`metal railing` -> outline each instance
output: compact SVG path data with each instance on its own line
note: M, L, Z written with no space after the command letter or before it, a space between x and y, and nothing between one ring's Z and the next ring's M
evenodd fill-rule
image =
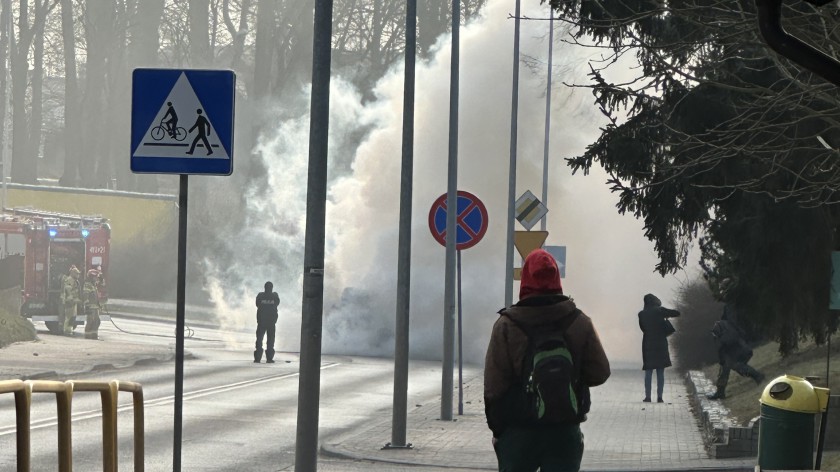
M134 431L134 471L140 472L144 471L144 413L142 384L115 380L109 381L88 381L6 380L0 382L0 394L11 393L15 394L17 457L17 472L29 472L31 465L30 412L33 393L54 393L56 397L58 441L58 472L72 472L72 400L75 392L100 392L102 408L103 472L114 472L118 471L118 444L117 427L118 391L133 393Z

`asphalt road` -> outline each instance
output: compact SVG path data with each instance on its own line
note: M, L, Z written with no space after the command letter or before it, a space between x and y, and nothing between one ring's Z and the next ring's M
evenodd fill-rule
M299 365L297 353L277 353L275 364L252 364L252 332L222 332L207 328L194 328L192 335L185 343L190 356L185 362L181 463L182 471L269 471L294 470ZM319 439L333 441L360 428L373 419L391 416L393 388L393 361L388 359L333 356L324 356L321 368ZM174 362L140 364L125 369L101 370L74 376L74 380L130 380L143 384L145 421L145 462L147 471L171 471L173 464L174 384ZM98 395L78 393L73 398L73 441L74 471L102 470L101 417ZM55 420L55 399L50 395L35 395L32 407L32 471L57 470L57 432ZM170 350L175 343L171 324L121 320L121 332L108 322L100 329L103 337ZM411 362L409 378L409 405L420 404L440 396L440 362ZM11 396L0 397L0 452L0 470L14 470L15 459L14 408ZM119 410L119 469L133 471L133 415L130 396L121 394ZM319 471L401 470L401 466L320 458ZM413 472L439 469L410 467ZM47 340L50 335L40 331L41 338ZM391 439L383 436L383 445Z

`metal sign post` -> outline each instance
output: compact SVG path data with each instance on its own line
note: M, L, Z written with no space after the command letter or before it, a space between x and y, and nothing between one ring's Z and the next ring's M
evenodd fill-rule
M454 334L454 317L455 313L454 294L454 278L456 274L455 259L455 234L450 233L446 238L446 249L444 283L443 344L442 348L443 356L441 408L441 420L452 420L452 374ZM461 10L460 0L452 0L450 88L447 194L448 207L454 206L457 199L458 142L459 94L459 37ZM456 223L454 214L450 214L447 218L447 227L451 229L455 228Z
M299 387L295 455L295 472L315 472L317 468L320 387L321 338L322 334L325 243L325 217L326 207L330 87L332 20L332 0L316 0L314 14L313 55L307 193L307 208L304 255Z
M411 252L411 234L413 175L414 117L417 0L407 0L406 9L404 93L400 202L396 317L395 328L394 380L392 427L392 440L383 448L411 448L411 444L406 442L408 372L409 356L409 327Z
M435 240L446 248L447 242L447 231L449 218L453 216L456 222L455 227L457 314L457 326L459 375L459 405L458 414L463 415L463 391L462 320L461 287L461 251L477 244L483 237L489 225L489 217L485 206L475 195L464 191L458 191L454 215L447 212L448 194L441 195L433 204L430 210L428 221L431 232ZM452 363L452 359L444 357L444 365ZM451 411L451 395L448 401ZM445 396L442 401L447 401Z
M131 137L131 171L137 173L179 174L179 222L176 309L176 350L173 449L173 472L181 472L182 417L183 391L187 226L188 190L188 175L228 175L232 174L234 125L235 73L227 70L155 69L135 69L132 76ZM179 124L179 118L190 124L189 131Z
M513 293L513 276L514 268L513 264L514 234L514 214L516 178L517 168L516 169L518 133L518 109L519 67L520 19L521 4L520 0L515 0L514 26L513 67L511 110L511 127L509 169L508 202L508 207L506 225L506 261L505 284L505 306L511 306Z

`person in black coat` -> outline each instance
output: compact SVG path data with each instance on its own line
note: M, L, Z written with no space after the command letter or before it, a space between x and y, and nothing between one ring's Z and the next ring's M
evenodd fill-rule
M726 389L731 369L735 371L740 375L751 378L757 384L761 384L765 378L764 374L754 368L747 363L753 357L753 350L747 342L737 319L737 313L732 305L726 304L720 321L716 321L711 331L718 349L719 365L720 363L719 373L716 383L716 391L711 395L706 396L713 400L726 398Z
M652 294L646 294L644 298L644 308L638 315L640 328L644 334L642 346L643 362L643 369L645 373L645 395L644 402L651 402L651 386L653 370L657 371L657 401L663 404L664 376L664 369L672 365L670 357L667 338L673 331L666 329L667 319L680 316L677 310L661 307L661 301Z
M254 363L259 363L263 353L262 344L264 335L266 338L266 347L265 351L267 363L274 363L274 359L275 325L278 320L278 313L279 297L277 293L273 292L273 283L269 281L264 284L265 291L258 293L256 298L257 314L257 322L256 339L254 355Z

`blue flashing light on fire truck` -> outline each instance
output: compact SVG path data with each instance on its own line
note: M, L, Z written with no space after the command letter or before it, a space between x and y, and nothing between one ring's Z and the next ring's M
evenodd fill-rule
M21 287L20 315L35 322L44 321L50 333L63 334L62 278L74 264L83 275L90 269L97 269L100 273L100 280L97 288L99 301L107 300L107 284L110 244L110 226L107 219L100 216L86 216L17 208L4 210L0 215L0 290L10 289L17 286ZM76 316L76 325L84 324L85 316ZM108 320L107 315L102 315L102 319Z

